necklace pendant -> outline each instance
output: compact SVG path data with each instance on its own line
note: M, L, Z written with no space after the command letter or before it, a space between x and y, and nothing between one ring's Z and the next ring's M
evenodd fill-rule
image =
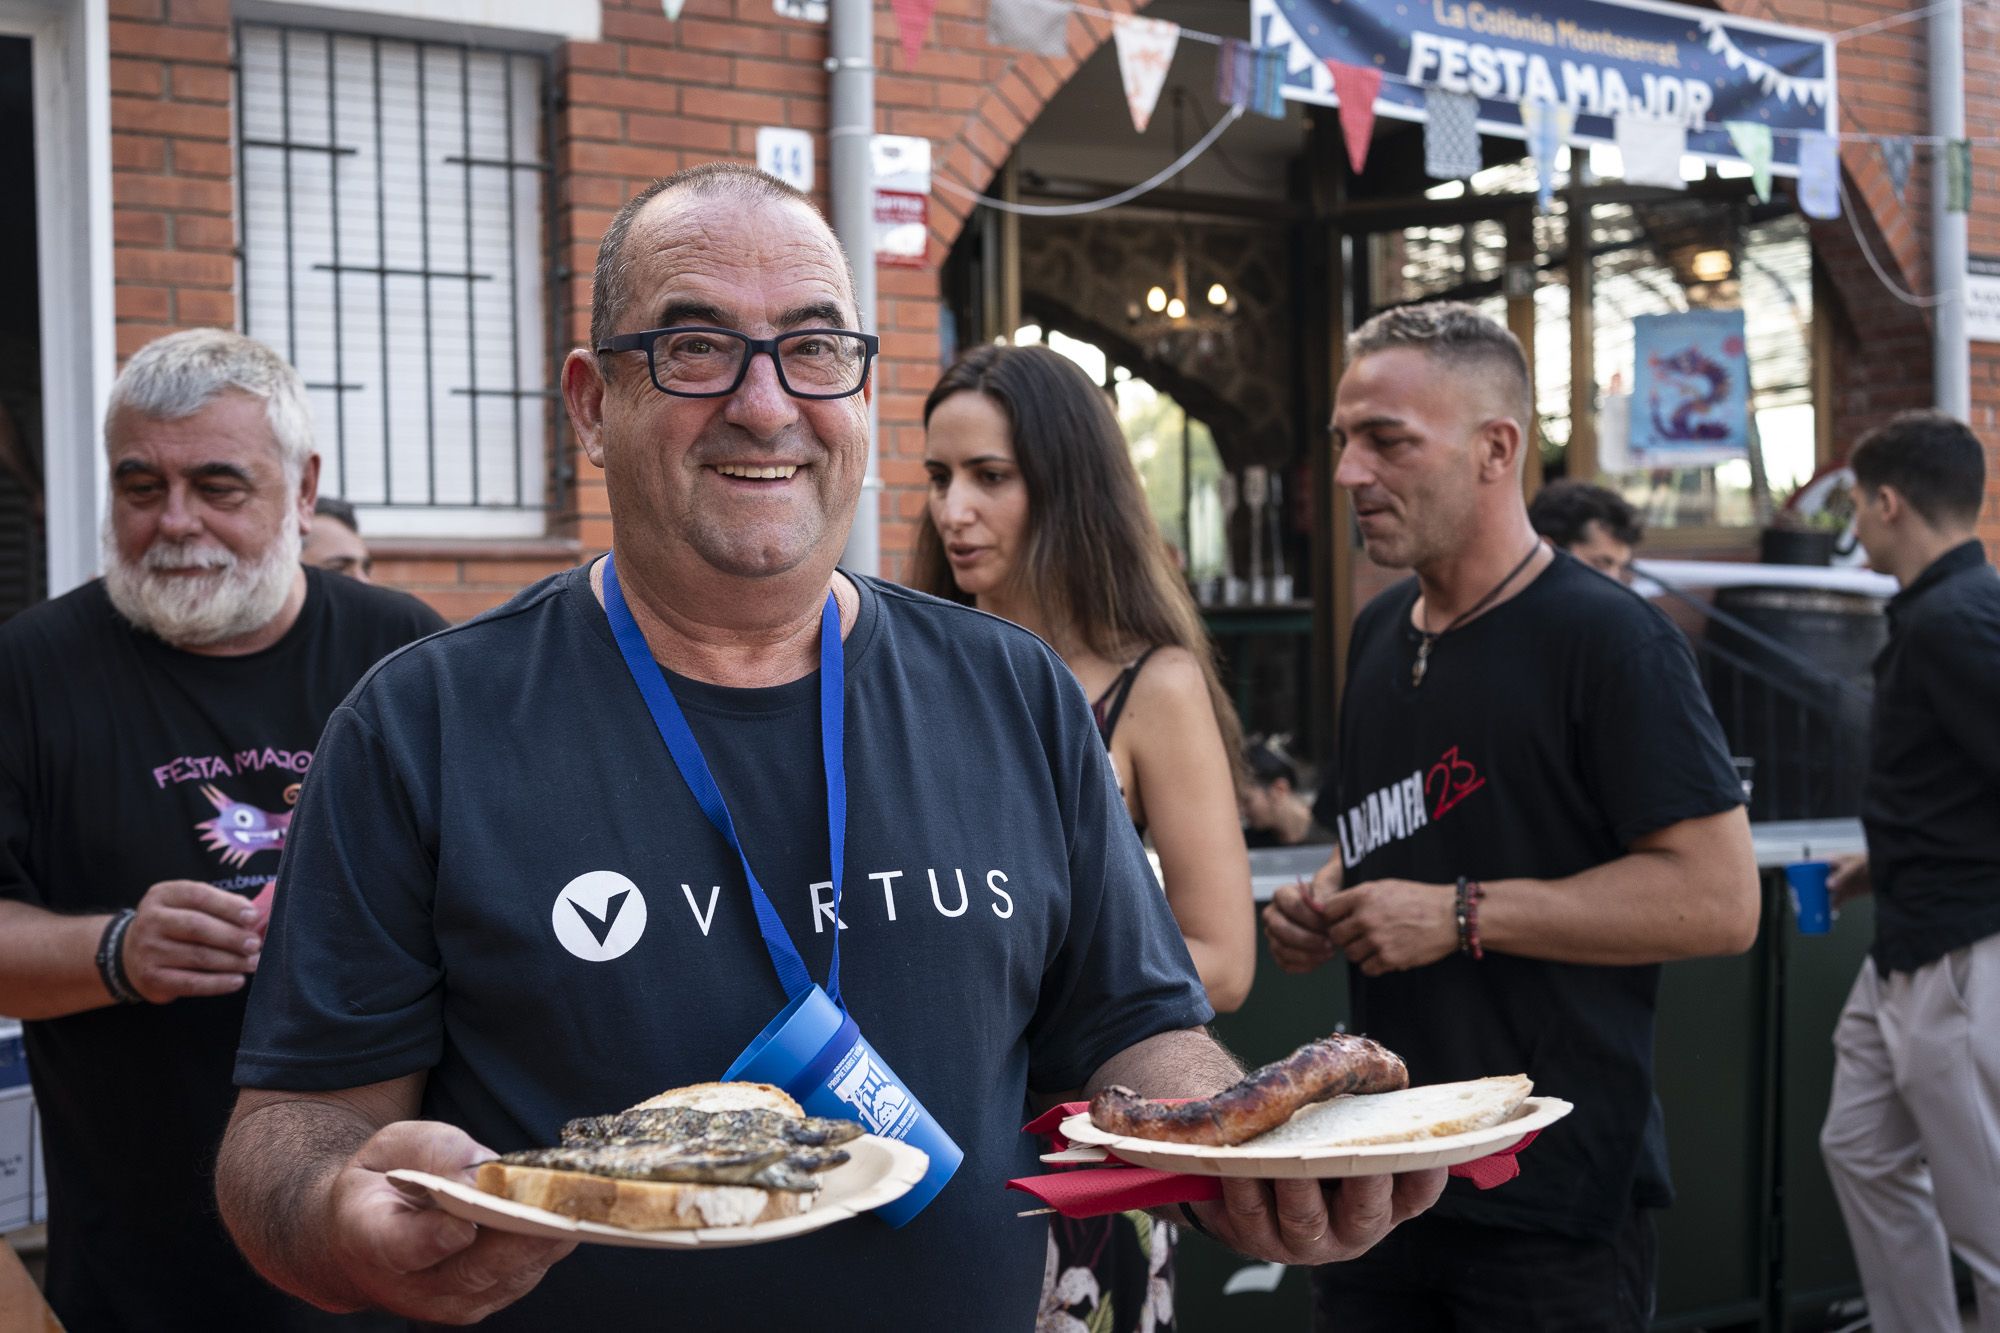
M1420 646L1412 668L1411 677L1413 687L1421 687L1426 674L1430 644L1426 642Z

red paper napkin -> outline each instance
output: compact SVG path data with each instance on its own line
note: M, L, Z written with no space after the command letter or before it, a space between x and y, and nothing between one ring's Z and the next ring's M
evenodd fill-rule
M1212 1201L1221 1197L1221 1180L1216 1177L1182 1174L1128 1165L1111 1156L1106 1165L1069 1168L1008 1181L1008 1188L1028 1193L1069 1218L1082 1218L1188 1202ZM1490 1189L1514 1179L1520 1172L1517 1155L1536 1139L1539 1131L1531 1131L1515 1144L1494 1154L1449 1168L1449 1175L1471 1180L1480 1190ZM1025 1126L1023 1131L1047 1137L1057 1152L1070 1146L1058 1128L1064 1119L1089 1109L1086 1102L1070 1102L1052 1109Z

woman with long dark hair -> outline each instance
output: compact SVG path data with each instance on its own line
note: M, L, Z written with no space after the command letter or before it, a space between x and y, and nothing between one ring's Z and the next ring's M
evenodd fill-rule
M923 591L971 604L1034 630L1062 656L1089 696L1131 816L1158 853L1165 893L1214 1008L1234 1011L1247 994L1255 967L1255 925L1248 862L1238 815L1240 725L1220 685L1200 615L1155 524L1107 397L1073 362L1043 347L983 345L970 350L944 374L924 405L929 501L918 531L912 583ZM1147 1333L1172 1326L1172 1227L1132 1214L1074 1222L1057 1217L1043 1313L1081 1313L1096 1326Z

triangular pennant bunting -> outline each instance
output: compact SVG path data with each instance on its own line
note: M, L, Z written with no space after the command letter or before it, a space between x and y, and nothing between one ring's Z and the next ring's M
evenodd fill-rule
M927 30L938 0L891 0L897 23L905 64L914 65L922 51Z
M1383 81L1382 70L1369 66L1357 66L1327 59L1339 105L1339 115L1350 164L1356 175L1361 172L1368 154L1376 112L1376 99Z
M1686 148L1686 124L1678 118L1656 117L1634 112L1626 112L1616 117L1614 123L1615 142L1622 160L1624 178L1628 184L1685 191L1687 183L1681 172L1681 164Z
M1144 133L1159 98L1179 41L1180 27L1173 22L1125 16L1115 20L1113 34L1123 87L1135 130Z
M1537 198L1539 207L1545 211L1552 205L1557 158L1569 136L1574 120L1574 108L1541 102L1524 102L1519 107L1530 153L1536 164L1538 177Z
M1946 189L1945 212L1969 213L1972 188L1971 144L1967 139L1949 140L1944 146Z
M1483 167L1483 158L1477 124L1478 100L1472 95L1431 87L1425 89L1425 167L1427 175L1434 179L1451 180L1471 176Z
M1798 181L1798 199L1800 210L1809 217L1820 220L1836 219L1841 215L1839 141L1830 134L1806 129L1799 136Z
M671 21L677 21L686 0L662 0L664 16Z
M1773 141L1770 126L1755 122L1729 121L1724 123L1738 155L1751 167L1753 186L1760 201L1769 202L1771 193Z
M1249 108L1262 116L1281 120L1285 114L1282 92L1285 74L1284 53L1276 48L1254 48L1254 86Z
M990 0L987 17L987 33L990 44L1052 57L1067 55L1067 23L1074 7L1070 0Z
M1247 43L1232 38L1223 38L1218 52L1215 83L1215 95L1224 105L1247 106L1254 91L1256 62L1253 48Z
M1914 144L1909 136L1895 135L1880 139L1879 144L1885 168L1896 198L1900 204L1904 199L1914 162Z

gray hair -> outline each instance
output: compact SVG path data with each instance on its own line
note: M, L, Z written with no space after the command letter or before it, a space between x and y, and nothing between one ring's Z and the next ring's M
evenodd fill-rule
M847 267L850 295L852 290L852 266L811 197L786 182L755 167L738 162L712 162L694 166L650 183L621 207L601 239L593 277L590 335L592 351L613 335L629 301L630 262L625 249L637 216L658 196L683 188L699 195L732 197L746 203L781 201L803 205L822 226Z
M221 393L234 390L264 400L267 419L288 484L297 484L314 449L313 427L303 379L294 367L267 346L241 334L218 328L197 328L166 335L144 346L128 361L111 388L105 416L107 439L111 420L123 410L156 420L177 421L199 412Z
M1378 313L1349 335L1345 347L1348 365L1367 356L1398 348L1412 348L1447 366L1465 369L1483 369L1499 373L1522 415L1520 424L1531 439L1534 426L1534 399L1527 361L1520 342L1507 328L1464 302L1436 301L1403 306Z

